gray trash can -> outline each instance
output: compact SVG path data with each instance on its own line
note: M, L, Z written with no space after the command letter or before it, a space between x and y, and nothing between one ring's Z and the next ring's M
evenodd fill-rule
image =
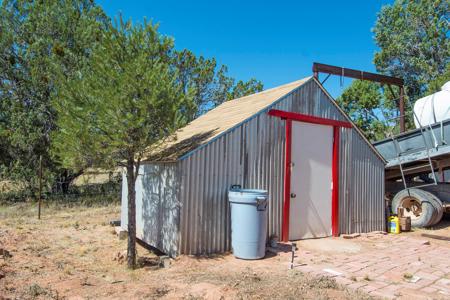
M267 224L267 211L268 193L264 190L240 189L231 189L228 194L231 210L231 236L233 253L235 257L243 259L259 259L265 257L265 252Z

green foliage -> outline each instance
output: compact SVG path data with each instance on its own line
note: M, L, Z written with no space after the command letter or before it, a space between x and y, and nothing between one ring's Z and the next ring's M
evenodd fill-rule
M375 41L380 49L375 55L374 62L378 71L404 79L407 87L407 93L410 99L414 100L424 95L428 84L444 73L450 56L450 42L448 38L450 9L450 3L446 0L423 0L417 1L397 0L391 5L384 6L380 12L373 30Z
M258 92L263 89L263 84L259 81L253 78L246 82L241 80L236 83L234 79L227 75L228 69L225 65L219 66L214 58L208 59L201 56L197 57L190 51L186 49L180 51L175 51L173 58L173 63L178 71L177 81L182 87L182 89L186 95L192 96L193 100L189 106L185 106L182 110L186 122L190 121L225 101L237 98Z
M46 186L53 190L67 187L58 187L59 182L70 182L79 172L65 169L61 165L60 160L64 160L65 167L71 165L77 170L81 171L85 164L91 165L104 153L97 153L95 157L81 159L69 158L69 154L77 155L76 148L66 147L69 152L60 159L58 155L60 151L49 152L53 145L52 135L59 136L59 129L56 123L58 111L73 112L75 108L61 109L61 99L66 99L70 96L79 97L74 90L75 86L79 88L88 86L94 88L89 97L101 99L117 98L115 91L122 97L135 97L112 87L120 80L117 73L123 71L122 55L128 59L132 51L141 51L140 40L128 40L122 37L122 41L126 41L128 50L119 52L108 49L109 58L99 56L99 47L106 47L102 40L104 36L110 34L111 22L100 7L90 0L59 0L39 1L5 0L0 3L0 180L6 178L27 183L31 196L36 191L39 156L42 156ZM158 58L167 65L168 76L174 79L177 86L181 85L185 99L193 99L180 103L175 99L172 106L179 106L175 116L167 115L173 121L168 128L159 128L160 133L151 133L152 137L162 136L176 127L181 126L222 102L238 95L245 95L262 89L262 84L253 79L248 82L239 82L235 85L235 80L227 75L227 66L218 66L215 60L196 56L188 50L175 51L170 40L165 38L166 44ZM134 62L140 72L135 79L129 78L127 88L133 87L138 94L146 93L144 84L138 89L143 80L150 80L145 73L147 69L141 68ZM99 72L99 66L89 67L92 63L100 60L114 62L115 68L105 68L103 76L98 81L94 78ZM108 138L103 138L91 147L108 143ZM114 112L113 116L122 118L123 112ZM115 132L131 139L132 135L122 132ZM66 114L63 118L68 124L70 117ZM63 141L59 140L55 148L60 148ZM133 30L130 23L127 32L131 34ZM93 61L91 56L95 51L97 57ZM105 74L112 76L110 81L106 80ZM127 116L122 122L131 122ZM155 120L151 114L147 118ZM81 165L75 165L78 159ZM158 33L153 32L154 39ZM74 146L82 147L74 142ZM141 115L135 118L145 118Z
M92 53L90 66L86 67L74 78L67 80L62 76L62 86L54 102L58 117L57 125L61 129L53 135L55 152L63 160L63 165L72 168L82 168L88 166L94 166L110 168L120 164L128 166L130 159L137 167L141 158L150 145L154 146L169 135L178 126L179 106L189 106L187 98L176 82L176 71L169 63L173 45L172 40L159 34L156 26L150 23L139 24L134 26L129 22L124 23L122 19L118 25L105 32L100 45Z
M430 82L429 82L426 93L428 95L438 92L442 89L441 88L445 83L450 81L450 63L448 63L444 73L436 78Z
M228 95L227 99L229 100L238 98L242 97L259 92L263 90L263 86L262 82L253 78L246 82L245 82L241 80L236 83L236 84Z
M352 85L343 92L341 96L336 99L339 106L345 110L358 127L362 129L366 136L372 141L384 138L387 125L385 118L391 117L392 112L389 108L389 105L385 105L385 101L379 85L375 83L367 81L355 80Z
M449 77L448 60L450 56L450 43L448 38L449 24L449 2L444 0L422 0L418 1L396 0L393 4L384 6L379 13L373 32L375 41L380 50L374 54L374 62L378 72L405 79L406 94L405 99L411 102L425 95L439 90L441 86ZM387 131L398 132L398 103L399 93L398 89L393 87L394 95L389 88L366 82L354 81L350 87L346 89L338 101L341 106L365 133L369 139L374 140L385 138ZM405 105L406 129L413 127L411 109L413 105Z
M68 0L34 1L6 0L1 2L0 15L0 157L0 178L23 179L29 183L29 188L35 187L39 156L42 155L47 176L53 177L60 172L58 164L50 157L49 150L51 143L50 135L55 129L55 112L50 102L57 89L54 75L56 66L68 78L81 69L87 62L92 49L98 41L101 32L108 24L108 20L101 9L90 0Z

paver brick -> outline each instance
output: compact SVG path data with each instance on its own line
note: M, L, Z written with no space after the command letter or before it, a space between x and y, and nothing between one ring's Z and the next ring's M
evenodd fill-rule
M450 294L450 289L437 284L430 285L431 288L434 288L440 291L444 292L448 294Z
M338 283L352 289L361 289L377 297L392 299L400 294L404 295L399 299L416 299L422 297L430 299L450 298L450 279L444 277L450 271L450 262L443 261L441 257L450 257L450 250L440 245L434 244L430 245L406 236L381 235L380 239L375 240L365 239L375 246L372 252L363 252L355 254L341 253L326 254L322 253L310 252L301 259L308 262L308 266L299 266L298 270L319 276L331 276L321 270L327 268L341 272L343 275L334 277ZM403 276L408 273L421 278L415 283L407 281ZM363 279L367 276L371 279L368 281ZM354 276L358 281L351 280Z
M421 278L433 281L437 280L442 277L440 277L436 275L422 271L419 271L413 275L418 276Z
M443 278L438 280L437 279L436 284L444 286L450 287L450 279Z
M369 285L362 286L361 289L362 290L368 293L372 292L373 291L377 290L377 287L371 286L373 285L367 284Z
M420 290L426 293L434 293L438 291L436 288L430 287L428 286L423 288Z
M445 275L445 273L443 271L439 270L436 271L431 274L441 277Z
M434 281L432 280L427 279L423 279L421 278L420 280L414 283L417 286L421 288L428 286L432 284L433 284Z
M339 276L335 278L336 282L339 284L347 286L348 285L355 283L356 282L352 280L341 276Z
M412 290L416 290L422 287L420 286L415 283L406 282L401 284L402 286L402 287Z
M367 282L359 281L360 282L351 283L353 284L348 285L349 288L354 289L358 289L367 285Z
M397 297L396 293L395 292L391 292L382 290L373 290L375 291L371 291L369 294L373 296L378 297L385 299L396 299Z

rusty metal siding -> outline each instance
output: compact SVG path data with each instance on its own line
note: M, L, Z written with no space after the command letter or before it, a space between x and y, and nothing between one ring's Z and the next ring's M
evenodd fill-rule
M270 198L269 208L268 235L281 235L284 171L285 122L278 118L273 118L262 112L222 135L208 144L187 155L180 160L180 200L182 204L180 220L180 253L189 254L198 254L230 251L230 229L229 206L227 199L227 191L232 184L239 184L246 188L268 189ZM340 144L340 231L347 233L361 231L384 230L384 163L354 129L342 129ZM323 92L316 82L312 80L273 104L271 108L301 113L339 120L347 120L343 114L330 102L330 98Z

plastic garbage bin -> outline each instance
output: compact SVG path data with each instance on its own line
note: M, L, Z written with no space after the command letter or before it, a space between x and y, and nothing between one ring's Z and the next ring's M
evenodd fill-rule
M268 193L264 190L240 189L231 189L228 194L231 210L231 238L233 253L235 257L243 259L259 259L265 257L265 252L267 224L267 213Z

